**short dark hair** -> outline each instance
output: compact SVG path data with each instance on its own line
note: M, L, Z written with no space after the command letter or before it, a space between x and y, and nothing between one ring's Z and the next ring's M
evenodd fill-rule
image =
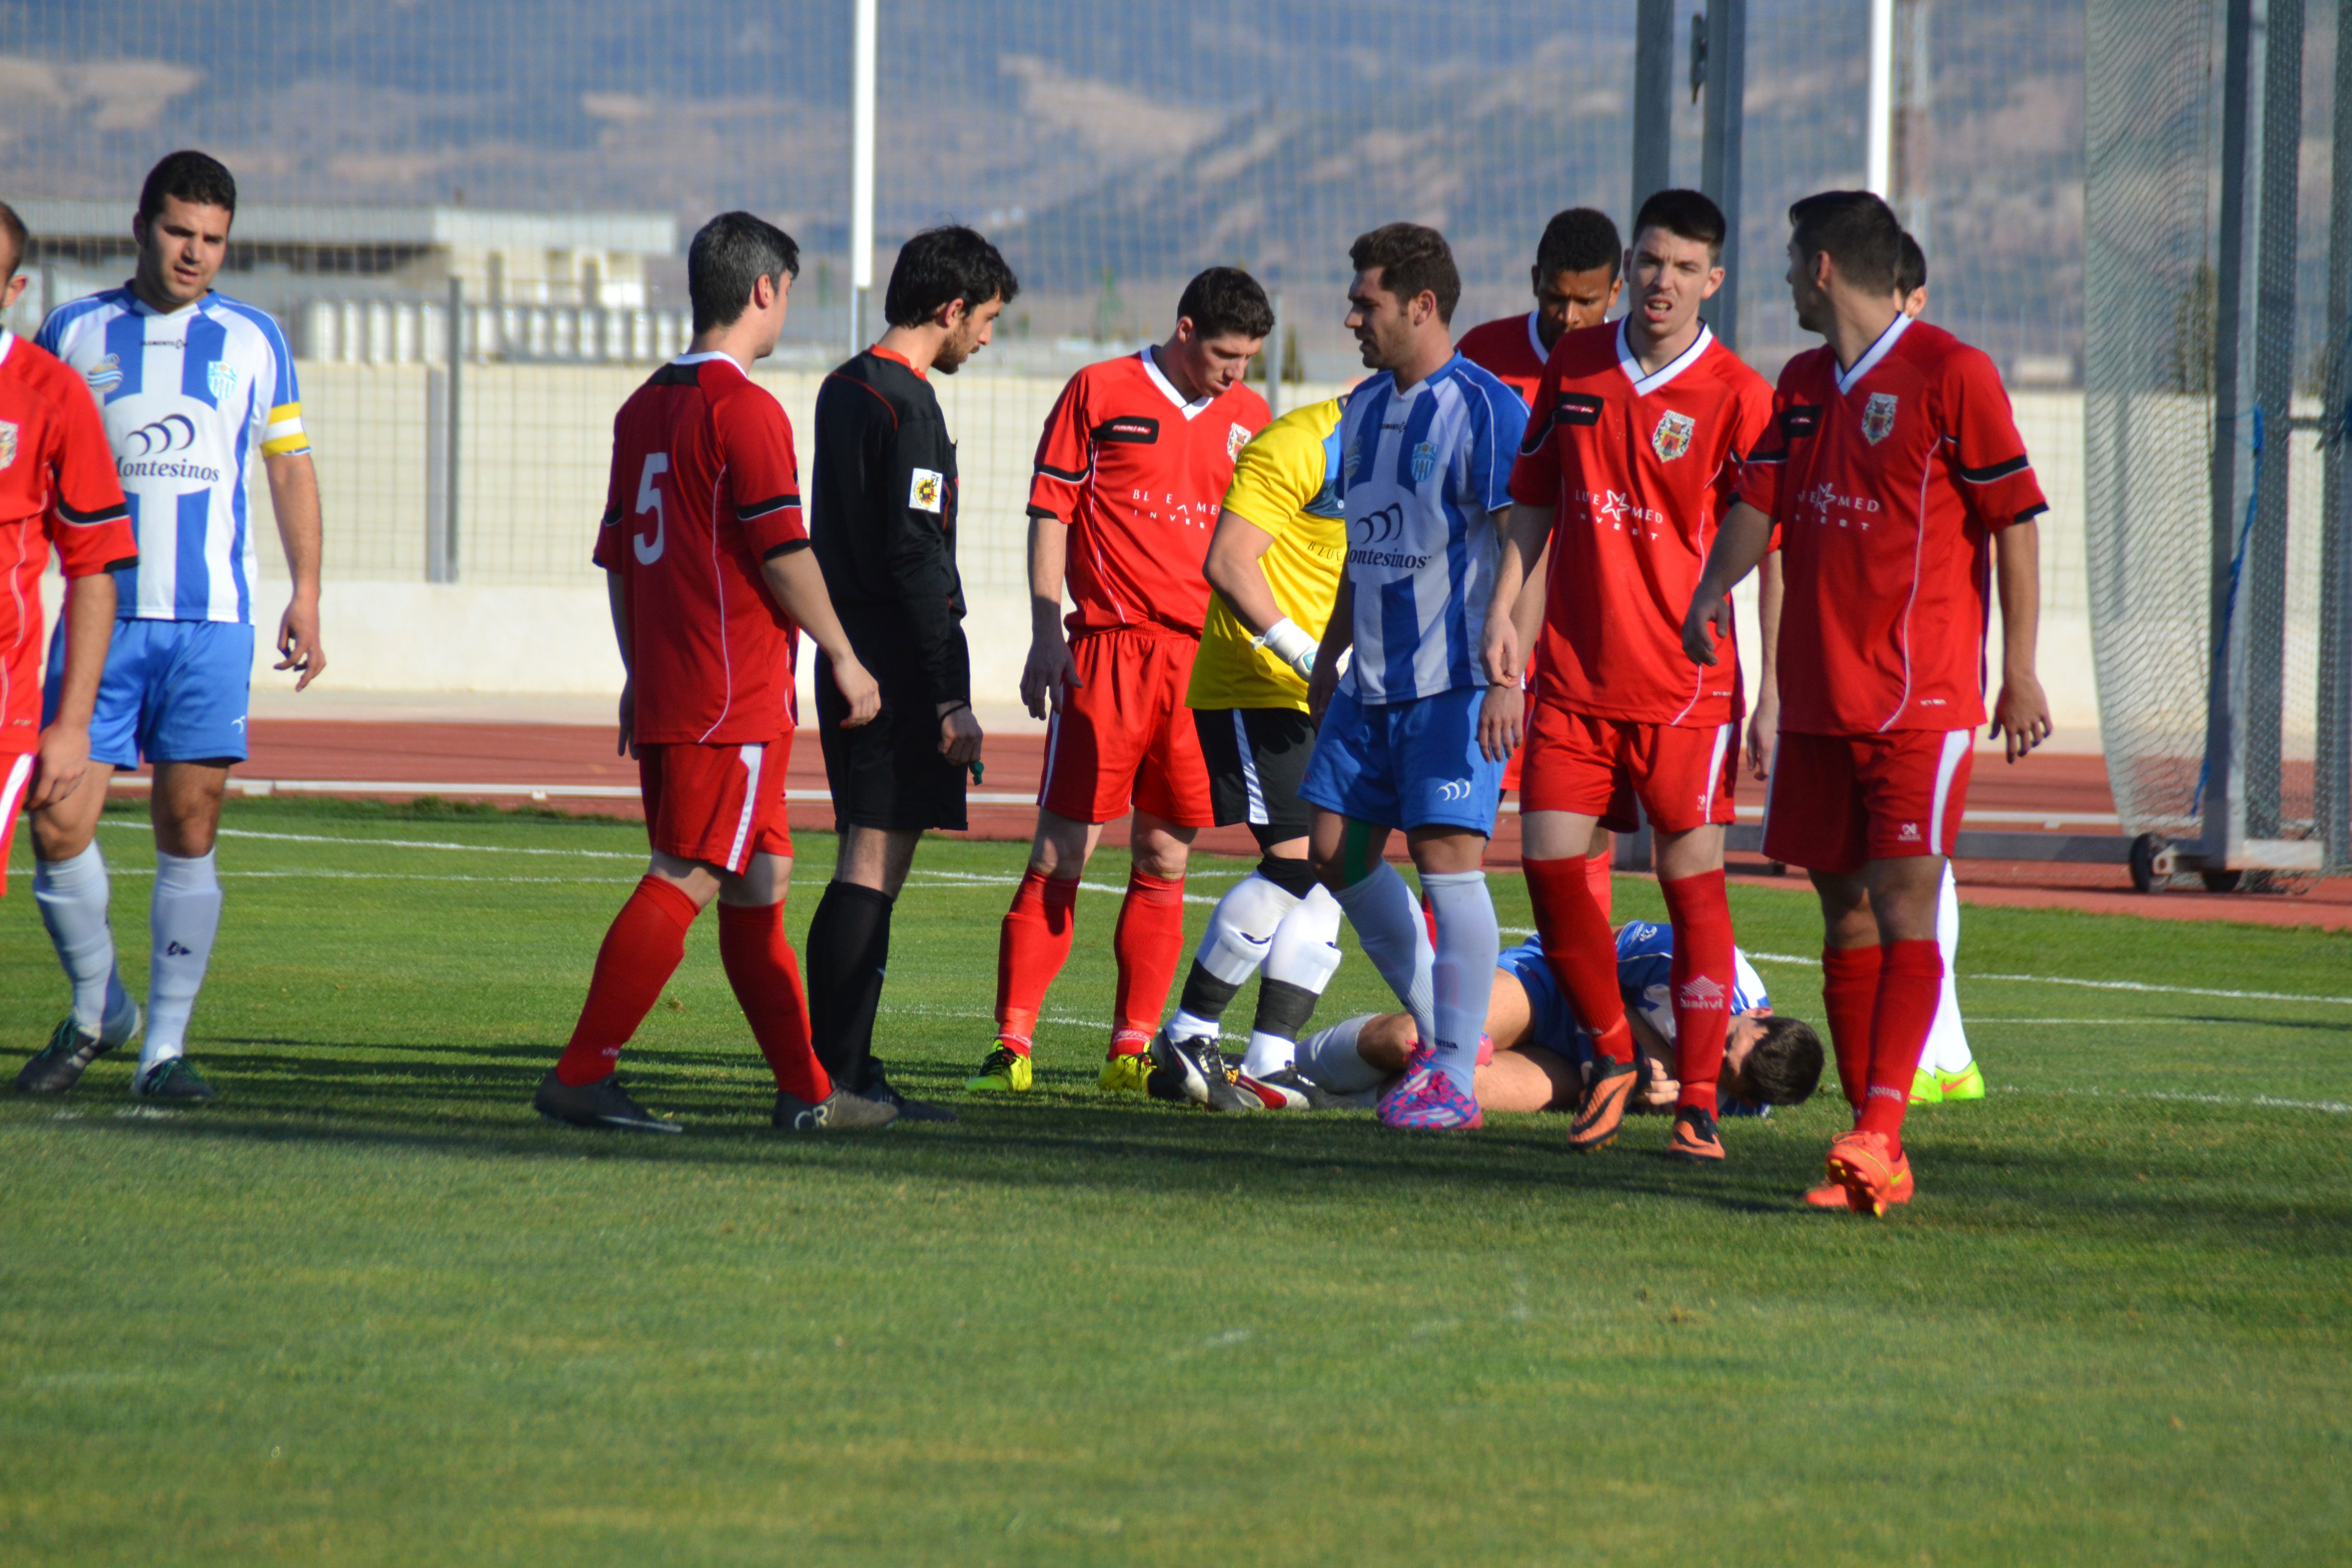
M1178 317L1192 320L1196 334L1203 340L1228 335L1262 340L1274 332L1275 312L1262 287L1248 272L1237 268L1219 266L1202 270L1186 286L1178 302Z
M1703 193L1686 188L1673 188L1655 192L1643 202L1633 224L1636 242L1643 232L1654 226L1686 240L1706 244L1713 258L1720 259L1727 234L1727 222L1719 205Z
M1915 237L1906 230L1902 236L1900 258L1896 274L1895 291L1904 300L1927 283L1927 269L1923 249Z
M693 331L697 333L732 323L745 312L758 279L765 277L782 286L783 276L798 277L799 253L796 242L784 231L755 215L739 210L719 214L698 229L688 245L688 268Z
M18 214L5 202L0 202L0 237L5 237L8 249L7 266L0 270L0 283L4 283L14 275L23 261L28 242L27 231Z
M1902 226L1886 202L1869 191L1839 190L1818 193L1797 200L1789 209L1795 242L1808 267L1812 257L1827 253L1850 284L1866 291L1884 293L1894 290L1901 258Z
M890 327L912 327L928 320L942 307L961 300L971 310L998 298L1009 304L1019 293L1018 279L997 248L976 231L965 226L949 225L923 230L910 237L900 248L885 294L884 316Z
M151 169L142 188L137 216L142 220L153 219L167 199L176 199L196 205L220 206L234 216L237 199L236 181L226 166L208 154L194 150L179 150L166 155Z
M1587 272L1607 266L1612 280L1620 274L1624 247L1618 230L1610 216L1591 207L1575 207L1555 214L1547 224L1538 245L1535 264L1539 277L1547 282L1561 272Z
M1770 1016L1761 1020L1761 1032L1742 1069L1741 1077L1757 1100L1769 1106L1802 1104L1817 1089L1825 1060L1822 1042L1811 1025L1790 1016Z
M1351 245L1349 260L1358 272L1378 269L1381 287L1402 301L1409 301L1425 290L1434 294L1441 321L1449 324L1461 293L1461 279L1446 239L1436 229L1398 221L1362 234Z

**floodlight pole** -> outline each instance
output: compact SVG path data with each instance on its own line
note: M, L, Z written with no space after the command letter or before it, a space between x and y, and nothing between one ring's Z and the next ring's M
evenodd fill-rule
M1891 203L1894 179L1894 55L1895 0L1870 0L1869 20L1866 187Z
M2338 0L2335 68L2332 168L2339 172L2333 183L2329 231L2327 370L2322 443L2324 475L2315 800L2315 829L2325 847L2326 867L2338 873L2352 866L2352 182L2340 172L2352 169L2352 0Z
M1726 348L1737 348L1741 218L1741 167L1745 65L1746 0L1711 0L1706 14L1707 40L1701 186L1723 212L1727 232L1721 258L1727 280L1711 302L1706 320Z
M1650 195L1671 185L1672 95L1674 89L1674 36L1675 0L1639 0L1636 26L1631 205L1627 210L1629 220Z
M850 356L855 356L866 347L862 309L873 286L874 220L874 187L877 0L854 0L852 197L848 318Z

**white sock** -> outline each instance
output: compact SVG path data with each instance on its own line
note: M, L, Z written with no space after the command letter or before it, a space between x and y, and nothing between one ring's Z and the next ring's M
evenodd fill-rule
M1366 1062L1357 1050L1357 1041L1364 1026L1376 1016L1363 1014L1318 1031L1297 1044L1296 1063L1302 1074L1318 1086L1335 1094L1359 1094L1378 1089L1389 1075Z
M1455 873L1424 874L1422 879L1434 915L1437 937L1433 969L1436 1064L1465 1096L1474 1094L1475 1067L1500 950L1498 924L1483 869Z
M1313 1014L1307 998L1319 998L1342 961L1337 940L1343 911L1326 888L1318 885L1284 917L1275 932L1263 966L1260 1016L1268 1011L1264 987L1288 987L1303 1010L1295 1016L1302 1026ZM1294 1066L1297 1049L1296 1029L1286 1035L1276 1029L1254 1028L1249 1037L1242 1071L1260 1079Z
M72 1011L77 1027L88 1034L99 1034L110 1017L120 1018L124 1008L110 1002L122 990L115 974L115 952L109 921L110 879L99 846L94 841L78 855L60 861L36 860L33 896L72 988Z
M1363 951L1414 1020L1422 1040L1435 1040L1433 971L1434 955L1418 903L1395 868L1384 862L1364 879L1334 894L1355 929Z
M184 1054L185 1030L205 973L220 918L222 899L214 854L187 858L159 852L151 917L152 949L148 1031L140 1063L142 1073L160 1062Z
M1937 931L1943 968L1939 1004L1921 1060L1931 1071L1953 1077L1966 1071L1974 1062L1962 1021L1954 975L1959 931L1959 908L1954 877L1948 860L1940 890Z
M1196 963L1216 979L1234 987L1244 984L1261 968L1275 935L1286 917L1301 901L1295 896L1255 871L1228 890L1214 908L1195 955ZM1220 1033L1220 1016L1180 1007L1168 1024L1169 1035L1177 1039L1213 1037Z

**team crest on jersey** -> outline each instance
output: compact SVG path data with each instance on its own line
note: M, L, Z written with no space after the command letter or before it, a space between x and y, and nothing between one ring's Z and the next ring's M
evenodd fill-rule
M5 469L13 464L18 449L18 426L13 422L0 421L0 469Z
M1867 440L1875 446L1893 431L1895 420L1898 400L1895 395L1881 393L1870 395L1862 417L1862 429Z
M119 356L110 353L99 359L85 374L85 381L93 391L102 393L110 391L121 383L122 376Z
M1654 452L1662 461L1671 461L1685 456L1689 449L1695 431L1695 422L1689 416L1677 412L1667 412L1662 417L1653 433L1652 443Z
M1247 428L1238 424L1234 424L1229 426L1227 444L1229 460L1236 460L1252 436Z
M208 391L216 404L229 397L236 385L237 373L234 367L222 361L214 361L207 364L205 375Z
M1414 484L1425 483L1433 471L1436 464L1436 452L1433 443L1423 442L1416 446L1411 457L1410 469Z

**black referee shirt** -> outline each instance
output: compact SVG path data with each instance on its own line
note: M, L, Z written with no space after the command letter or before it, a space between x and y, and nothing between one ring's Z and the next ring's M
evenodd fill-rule
M894 677L919 681L931 702L970 701L969 656L961 625L966 609L955 558L958 482L955 450L932 387L904 363L868 349L831 373L821 387L816 405L809 530L831 598L858 658L890 689Z

